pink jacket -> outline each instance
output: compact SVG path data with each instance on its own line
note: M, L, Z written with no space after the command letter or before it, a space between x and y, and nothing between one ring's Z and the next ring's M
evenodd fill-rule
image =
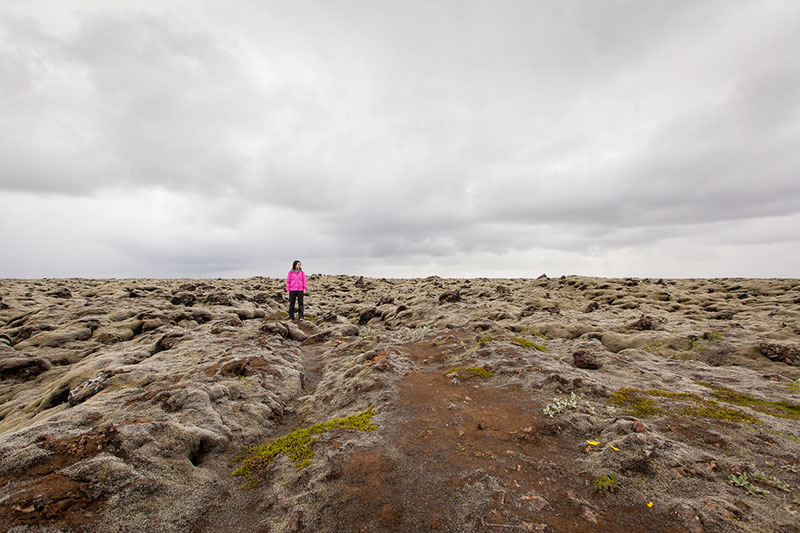
M306 291L307 289L306 277L304 272L301 270L299 271L289 271L287 278L286 287L286 291Z

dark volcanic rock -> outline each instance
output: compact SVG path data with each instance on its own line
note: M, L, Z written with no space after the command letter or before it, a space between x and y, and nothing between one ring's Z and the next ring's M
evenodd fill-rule
M59 298L71 298L72 296L68 288L63 287L49 292L46 295Z
M172 348L176 345L182 340L183 340L184 334L180 332L172 332L164 335L157 341L154 349L154 353L168 350Z
M230 297L226 294L221 292L215 292L208 295L205 299L205 303L213 304L218 305L228 306L232 305L232 301Z
M596 355L588 351L580 350L573 353L574 363L576 367L586 369L598 369L602 367L602 363L598 359Z
M364 325L368 323L371 319L379 315L378 309L373 307L365 310L359 314L359 324Z
M196 296L189 292L180 292L172 296L170 302L175 305L181 305L190 306L194 304L196 300Z
M761 343L759 347L761 353L766 357L773 361L786 363L787 364L797 364L800 359L800 350L793 346L767 343Z
M253 296L252 300L259 304L264 304L275 299L269 293L263 292L259 292Z
M456 302L461 301L461 296L459 291L446 291L439 295L439 303Z
M46 360L41 358L25 356L24 354L9 356L3 352L0 352L0 379L18 378L19 379L30 379L51 368L52 365Z
M652 318L646 315L641 315L639 319L629 326L633 329L642 331L645 330L650 330L654 329L654 322Z

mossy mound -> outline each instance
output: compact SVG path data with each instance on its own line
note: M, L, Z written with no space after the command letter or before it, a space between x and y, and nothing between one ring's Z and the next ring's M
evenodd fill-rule
M725 406L714 400L708 400L692 393L680 393L655 389L645 390L630 388L621 388L613 393L608 401L609 404L627 410L628 414L643 418L658 415L678 415L708 418L741 423L760 424L761 422L758 418L735 408Z
M721 401L732 404L750 408L757 411L777 417L795 420L800 420L800 405L782 401L770 401L758 399L728 388L714 385L704 382L695 382L712 390L715 398Z
M457 378L463 381L475 377L483 379L488 379L494 376L493 372L481 367L457 367L443 372L444 376L455 373Z
M245 476L247 482L242 488L249 489L258 485L274 459L279 455L283 455L289 458L298 470L305 468L312 464L315 453L312 447L317 440L315 436L337 428L365 431L372 431L378 428L371 420L375 413L373 406L360 413L316 424L307 428L300 429L265 444L252 446L245 449L245 456L237 459L243 463L233 472L233 476Z

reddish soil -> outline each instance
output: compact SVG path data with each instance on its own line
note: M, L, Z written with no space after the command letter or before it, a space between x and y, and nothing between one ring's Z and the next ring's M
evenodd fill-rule
M64 439L60 439L45 434L38 445L52 453L45 460L22 472L16 472L0 477L0 486L13 493L0 508L0 529L20 525L50 526L70 530L75 530L96 520L96 514L102 507L107 497L89 483L75 481L57 472L81 460L107 452L124 458L116 428L112 425L104 425L78 436Z
M458 531L466 528L477 531L619 531L626 528L638 531L683 531L665 511L648 508L645 501L635 508L615 504L615 495L597 490L590 473L580 471L576 458L592 451L572 437L566 437L557 422L542 414L541 398L517 388L496 388L490 380L475 378L455 384L443 375L443 369L429 364L421 372L410 374L399 382L399 402L386 419L397 422L392 426L384 423L385 444L355 453L335 474L341 485L338 501L331 503L320 518L322 524L335 524L339 531L374 531L376 527L393 531ZM445 348L419 343L406 345L415 361L442 361Z

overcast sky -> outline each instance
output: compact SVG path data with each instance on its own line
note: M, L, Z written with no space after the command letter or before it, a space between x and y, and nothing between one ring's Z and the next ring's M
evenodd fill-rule
M307 273L358 274L381 277L452 276L529 277L567 274L656 277L800 277L800 1L729 0L445 1L158 1L1 0L0 19L0 277L213 277L284 276L293 259L301 259Z

